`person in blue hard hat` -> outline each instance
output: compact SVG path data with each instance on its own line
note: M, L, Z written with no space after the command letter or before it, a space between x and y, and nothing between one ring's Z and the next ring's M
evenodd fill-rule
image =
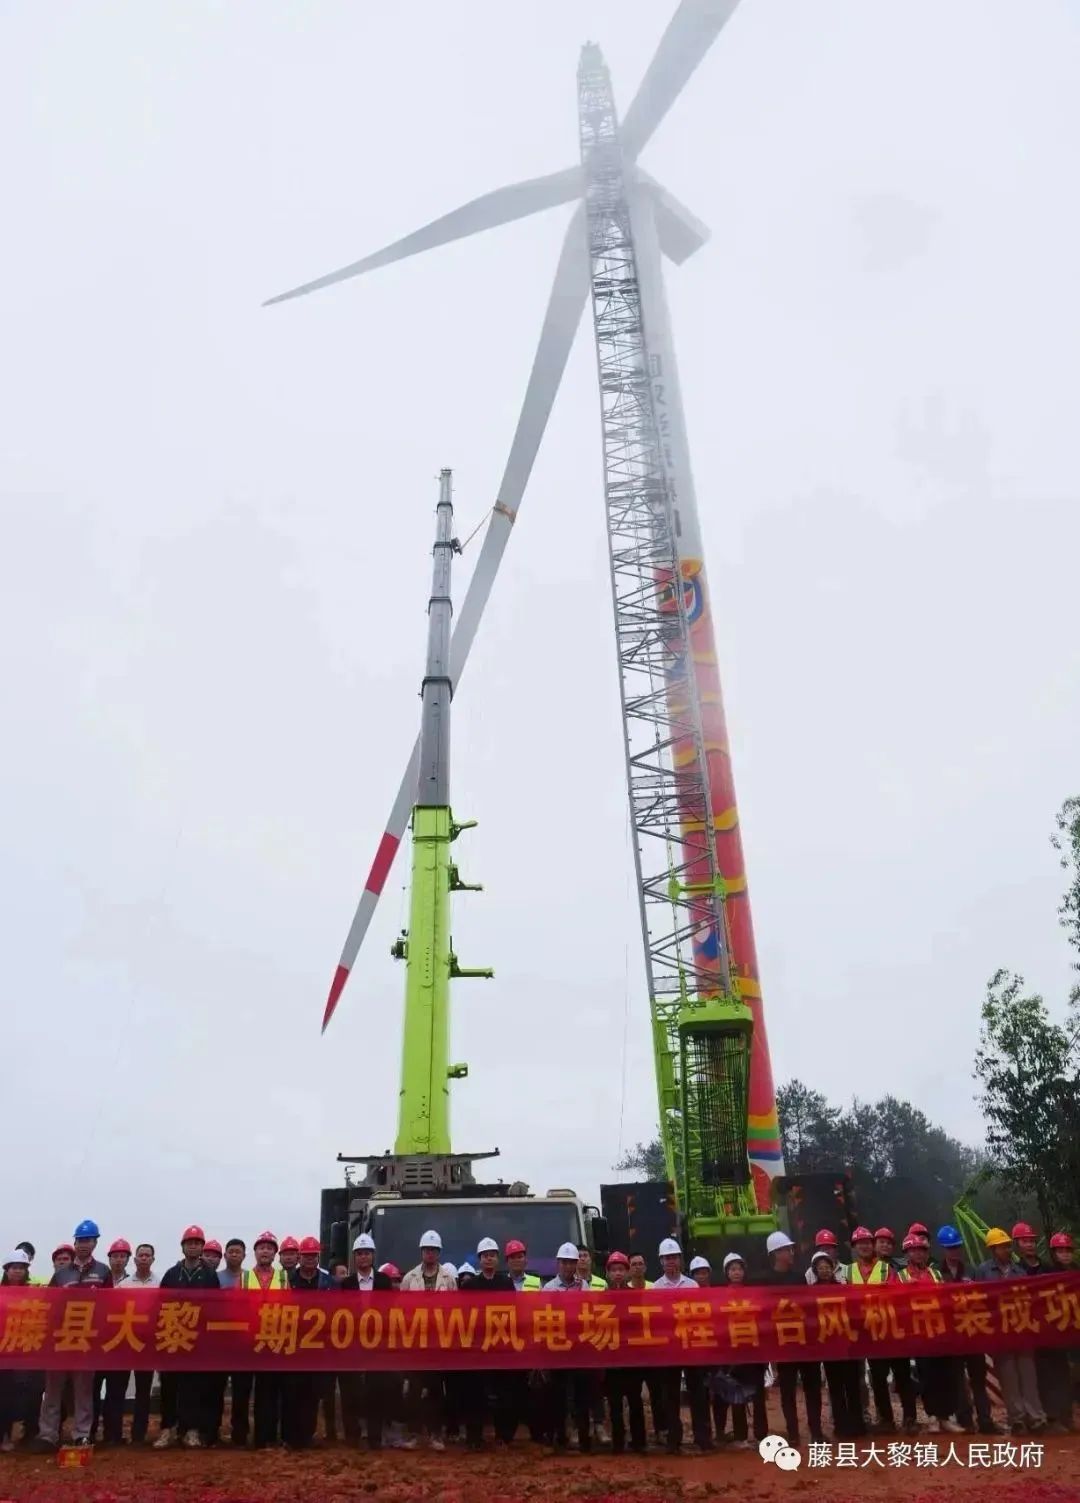
M89 1446L94 1423L93 1399L95 1374L89 1371L65 1372L53 1369L47 1372L39 1425L39 1433L31 1448L40 1452L54 1452L59 1446L62 1401L66 1384L70 1381L72 1392L72 1443L77 1446ZM76 1285L89 1291L112 1286L113 1280L109 1267L94 1257L100 1234L98 1224L88 1219L77 1224L72 1237L74 1256L70 1265L56 1269L50 1282L50 1287L68 1287Z
M987 1358L980 1353L971 1353L956 1359L967 1381L961 1381L957 1417L959 1423L970 1433L1001 1434L1000 1428L993 1419L987 1385ZM962 1235L956 1227L946 1223L937 1230L936 1240L941 1252L940 1269L943 1282L972 1282L972 1276L967 1266Z

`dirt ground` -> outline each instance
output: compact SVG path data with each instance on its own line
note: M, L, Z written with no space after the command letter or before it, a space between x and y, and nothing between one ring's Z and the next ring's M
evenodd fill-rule
M384 1453L375 1457L338 1446L302 1455L279 1453L233 1453L224 1447L199 1454L99 1451L88 1469L62 1471L52 1459L17 1455L0 1457L0 1499L42 1503L78 1499L85 1503L283 1503L287 1500L336 1503L363 1499L386 1503L513 1503L526 1499L573 1499L583 1503L656 1503L737 1495L741 1503L772 1503L775 1499L801 1497L823 1503L833 1500L903 1499L905 1503L990 1491L999 1503L1080 1503L1080 1435L1047 1440L1044 1465L1037 1471L966 1471L954 1466L919 1472L904 1468L831 1472L815 1468L785 1474L762 1462L755 1452L672 1458L659 1454L632 1460L607 1456L549 1458L526 1441L508 1453L475 1455L449 1449L446 1453Z
M894 1467L824 1468L810 1465L805 1445L801 1469L787 1473L763 1462L755 1450L672 1457L657 1451L643 1457L546 1455L542 1448L522 1439L509 1450L474 1454L452 1446L444 1453L385 1451L375 1455L340 1445L325 1445L310 1453L232 1451L228 1446L197 1452L97 1448L89 1467L65 1470L52 1458L16 1453L0 1456L0 1503L60 1503L78 1499L82 1503L310 1503L519 1503L523 1500L572 1499L582 1503L679 1503L725 1496L753 1503L800 1497L815 1503L881 1499L917 1503L989 1492L997 1503L1080 1503L1080 1434L1045 1438L1042 1465L1037 1468ZM937 1442L943 1456L952 1437L924 1435L918 1439ZM781 1429L776 1395L770 1395L770 1419ZM959 1454L966 1459L970 1436L954 1437Z

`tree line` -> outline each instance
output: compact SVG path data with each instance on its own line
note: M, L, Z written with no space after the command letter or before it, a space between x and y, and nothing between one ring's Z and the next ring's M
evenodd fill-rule
M1022 974L999 968L987 983L973 1071L985 1129L985 1143L976 1146L958 1141L911 1103L890 1094L875 1102L831 1103L825 1095L796 1078L779 1087L777 1098L786 1173L843 1172L851 1175L860 1219L905 1224L916 1218L936 1225L952 1219L954 1203L970 1189L977 1212L990 1224L1009 1224L1018 1219L1035 1219L1043 1228L1080 1230L1080 983L1073 985L1062 1007L1053 1010L1039 994L1028 991ZM1067 879L1057 915L1073 953L1072 969L1080 973L1080 798L1069 798L1058 812L1051 841ZM666 1178L662 1145L657 1137L628 1151L614 1167L652 1180Z

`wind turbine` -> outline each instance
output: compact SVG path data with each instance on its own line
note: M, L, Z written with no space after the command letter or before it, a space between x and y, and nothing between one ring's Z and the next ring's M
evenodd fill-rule
M567 227L519 419L479 556L453 633L449 674L458 685L516 519L586 300L592 295L604 418L606 481L632 817L637 835L662 833L670 853L663 871L644 871L639 838L637 860L650 987L654 1000L686 973L678 952L691 944L691 966L700 982L709 971L733 985L754 1016L747 1142L758 1206L769 1206L769 1180L783 1169L769 1057L695 493L662 272L662 256L679 265L704 243L709 233L688 209L638 165L638 156L735 10L739 0L680 0L620 126L598 48L585 48L579 73L579 118L583 163L488 193L360 260L268 300L272 305L305 295L458 239L567 202L577 205ZM409 760L331 984L322 1025L326 1029L338 1005L410 818L419 770L419 741ZM665 635L642 622L643 582L666 576L683 584L669 593L683 651L649 659L650 686L642 693L628 691L629 675L643 670L642 643ZM620 489L629 473L657 516L661 489L671 516L666 557L651 523L649 548L629 558ZM655 808L660 777L668 816L676 803L683 834L649 824L647 804ZM619 363L618 350L626 347L627 307L639 349L636 364ZM633 285L631 300L612 296L612 266ZM679 911L659 934L656 916L665 905ZM681 889L674 895L671 850L674 840ZM659 1042L657 1068L663 1106L665 1067ZM647 721L654 756L639 734ZM654 455L656 474L649 478L645 451ZM660 749L668 771L658 772ZM637 586L624 587L636 569Z

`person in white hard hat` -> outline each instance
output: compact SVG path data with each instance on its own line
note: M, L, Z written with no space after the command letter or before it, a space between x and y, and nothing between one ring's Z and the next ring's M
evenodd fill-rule
M549 1406L545 1427L546 1436L553 1450L558 1452L566 1450L568 1411L572 1412L579 1442L579 1450L586 1453L591 1450L589 1372L576 1370L556 1369L547 1374L547 1387ZM560 1245L556 1254L556 1276L542 1285L545 1293L581 1293L585 1287L579 1272L579 1256L577 1244L567 1242Z
M491 1416L497 1438L502 1444L511 1441L516 1427L512 1386L504 1382L509 1373L480 1369L454 1373L449 1380L464 1425L466 1444L470 1450L482 1450L485 1421ZM480 1266L466 1282L461 1277L465 1264L459 1271L459 1287L468 1294L506 1299L516 1293L515 1283L509 1275L499 1269L499 1245L492 1237L484 1237L477 1243L476 1258Z
M444 1451L445 1381L442 1373L409 1373L406 1380L408 1392L409 1436L402 1444L403 1448L414 1450L425 1432L432 1450ZM401 1282L401 1292L441 1293L454 1291L457 1287L456 1269L442 1263L442 1238L436 1230L424 1231L419 1241L420 1263L406 1273Z
M689 1270L691 1279L701 1288L707 1288L711 1286L712 1273L710 1261L702 1255L697 1255L690 1261Z
M345 1436L347 1444L359 1446L365 1429L369 1450L381 1449L387 1413L391 1410L395 1383L400 1397L400 1380L397 1374L354 1371L339 1375ZM361 1232L355 1238L352 1247L353 1270L341 1283L341 1292L363 1294L392 1292L393 1285L389 1277L375 1268L376 1245L371 1233Z
M703 1451L714 1450L703 1368L689 1365L685 1370L685 1380L691 1413L691 1421L695 1444ZM683 1435L681 1404L684 1368L662 1369L664 1376L663 1412L666 1425L666 1450L673 1455L682 1449ZM662 1273L653 1286L656 1293L698 1289L698 1283L683 1272L683 1258L681 1246L675 1238L669 1236L660 1242L658 1252Z
M804 1362L786 1362L775 1364L788 1445L797 1449L800 1443L798 1415L796 1400L798 1382L801 1378L811 1441L821 1443L824 1438L822 1427L822 1379L820 1363ZM785 1232L778 1230L768 1235L766 1245L770 1266L769 1271L762 1276L760 1282L772 1286L790 1286L806 1288L805 1278L794 1266L795 1244Z
M738 1364L717 1369L711 1379L713 1416L717 1440L724 1440L729 1408L732 1419L731 1441L734 1449L749 1449L748 1411L752 1406L755 1440L760 1442L769 1432L764 1393L765 1364ZM744 1256L735 1250L725 1254L722 1267L722 1285L738 1291L749 1281Z

